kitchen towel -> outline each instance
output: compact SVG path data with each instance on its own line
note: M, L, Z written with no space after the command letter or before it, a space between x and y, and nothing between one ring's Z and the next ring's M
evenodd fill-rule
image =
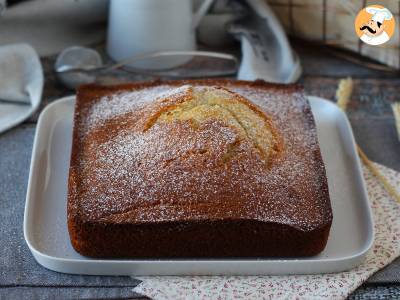
M135 277L143 282L133 289L134 291L156 300L161 299L294 299L298 300L305 299L315 300L320 299L344 299L371 275L391 262L400 255L400 205L391 198L372 174L364 166L363 171L374 216L375 236L374 244L363 263L354 269L338 273L314 275L266 276L187 276L183 277L173 276L157 276ZM400 173L379 164L375 164L393 186L400 190Z
M44 81L43 72L39 58L35 50L29 44L15 44L0 47L0 133L22 122L35 112L39 106L41 99Z

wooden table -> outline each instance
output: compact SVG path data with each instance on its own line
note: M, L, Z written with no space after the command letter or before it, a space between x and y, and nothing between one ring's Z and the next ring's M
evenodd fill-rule
M0 232L0 239L7 243L6 252L7 261L0 259L0 298L30 299L35 298L97 298L120 297L141 297L130 291L139 281L124 277L76 276L56 273L45 269L36 264L23 239L22 228L23 207L29 168L30 155L37 118L37 114L25 123L5 133L0 136L0 171L0 217L6 223ZM349 116L357 141L371 159L394 169L400 172L400 145L389 103L400 100L400 79L398 74L375 71L333 56L327 49L296 43L295 48L301 59L303 67L303 75L301 79L307 93L335 101L335 93L339 79L349 76L353 77L355 86L354 91L349 107ZM400 299L400 287L400 260L373 276L349 298L351 299ZM66 89L58 82L52 70L54 58L42 59L46 80L41 110L44 106L60 97L74 93Z

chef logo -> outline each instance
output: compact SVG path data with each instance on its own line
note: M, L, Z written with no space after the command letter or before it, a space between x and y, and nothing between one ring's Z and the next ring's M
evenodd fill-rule
M385 43L390 40L394 32L395 28L395 21L393 16L391 12L386 8L382 6L378 5L371 5L361 10L357 16L355 22L355 29L357 34L361 40L367 44L372 45L380 45Z

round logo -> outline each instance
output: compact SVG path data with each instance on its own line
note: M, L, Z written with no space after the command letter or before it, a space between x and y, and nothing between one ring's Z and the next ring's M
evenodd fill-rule
M380 45L385 43L390 40L394 33L395 29L395 21L394 17L390 11L386 8L380 5L370 5L359 12L356 18L355 23L355 29L356 33L361 40L365 43L371 45Z

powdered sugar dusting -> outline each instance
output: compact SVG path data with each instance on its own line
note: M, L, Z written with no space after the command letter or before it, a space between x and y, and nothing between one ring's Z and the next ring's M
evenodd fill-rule
M97 102L92 105L87 113L87 116L85 120L85 125L89 129L96 125L103 124L104 122L113 118L133 111L139 109L147 104L162 98L180 95L188 89L188 85L173 89L170 86L164 85L152 87L136 91L130 91L112 94L112 95L103 97Z
M80 197L79 208L86 217L109 222L156 222L180 220L245 218L289 224L302 229L314 229L331 217L328 207L325 172L319 153L316 131L308 103L302 94L297 92L289 94L283 89L269 90L243 86L226 88L245 97L262 108L272 119L285 144L284 154L268 169L249 140L238 142L238 132L217 120L204 122L199 128L192 128L188 122L156 124L145 132L136 129L135 122L144 116L142 108L163 98L176 99L189 91L187 85L177 89L163 85L134 92L125 92L101 99L81 116L85 134L81 138L84 143L78 166L81 181L77 191ZM125 120L133 126L114 125L116 134L98 133L95 129L108 120L118 118L132 112L136 116ZM230 156L226 161L227 152Z

